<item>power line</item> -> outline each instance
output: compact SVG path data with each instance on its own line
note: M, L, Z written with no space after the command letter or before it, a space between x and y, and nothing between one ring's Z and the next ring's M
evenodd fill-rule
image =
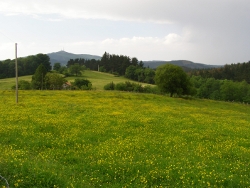
M10 40L15 43L13 40L2 32L0 31L1 34Z

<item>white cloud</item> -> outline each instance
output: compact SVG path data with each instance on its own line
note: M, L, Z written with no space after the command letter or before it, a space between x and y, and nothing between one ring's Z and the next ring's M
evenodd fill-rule
M168 45L174 44L178 43L182 41L182 37L179 35L175 33L172 33L168 34L165 38L165 39L164 43Z

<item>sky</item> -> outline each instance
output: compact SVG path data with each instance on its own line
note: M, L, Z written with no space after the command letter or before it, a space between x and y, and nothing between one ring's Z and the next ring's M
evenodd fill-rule
M0 60L15 58L15 42L18 46L17 57L23 57L40 53L49 53L64 50L71 53L80 54L103 55L105 51L111 54L124 55L131 57L135 57L139 60L145 61L152 60L161 60L165 61L176 60L188 60L198 63L214 65L220 65L250 61L250 0L7 0L0 0Z

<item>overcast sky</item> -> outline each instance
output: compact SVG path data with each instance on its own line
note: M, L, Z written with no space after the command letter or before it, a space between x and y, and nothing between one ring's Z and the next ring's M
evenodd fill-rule
M132 57L136 57L140 60L189 60L197 63L221 65L242 62L248 62L250 59L250 0L0 0L0 60L7 59L15 59L14 45L18 42L18 57L33 55L40 53L49 53L59 51L63 49L68 52L78 54L89 54L102 56L105 51L111 54L124 55Z

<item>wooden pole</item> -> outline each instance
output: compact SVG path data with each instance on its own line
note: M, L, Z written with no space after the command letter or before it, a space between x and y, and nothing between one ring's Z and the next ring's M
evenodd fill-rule
M18 72L17 57L17 43L15 43L15 62L16 76L16 103L18 103Z

